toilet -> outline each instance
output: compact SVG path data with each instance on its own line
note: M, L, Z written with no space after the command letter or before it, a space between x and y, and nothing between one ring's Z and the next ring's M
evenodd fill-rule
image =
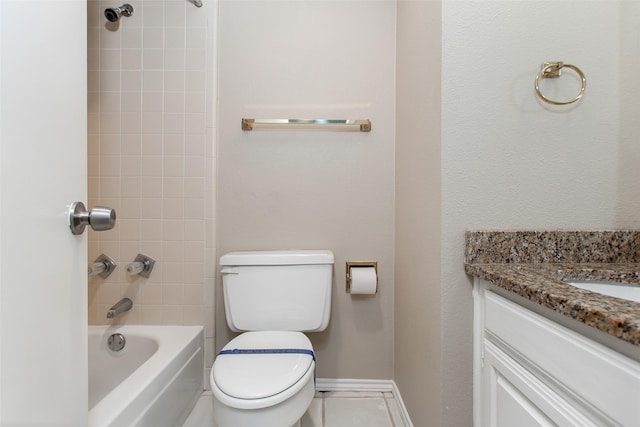
M304 251L260 251L228 253L220 258L226 319L230 330L242 333L227 343L216 357L211 370L210 380L212 389L214 419L218 427L290 427L299 425L299 421L309 407L315 395L315 372L316 360L312 344L304 332L324 331L329 323L334 256L331 251L322 250Z

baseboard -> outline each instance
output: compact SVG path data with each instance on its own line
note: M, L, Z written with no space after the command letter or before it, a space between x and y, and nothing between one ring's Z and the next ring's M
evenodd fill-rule
M413 427L413 426L403 401L399 390L393 380L377 380L355 379L344 379L322 378L317 378L316 383L316 390L320 392L334 392L338 391L347 392L388 392L392 393L400 409L400 414L406 427Z
M397 401L398 405L400 409L400 414L406 427L413 427L413 425L410 418L406 407L402 398L399 390L396 385L395 381L391 381L393 388L393 394Z
M355 379L316 378L316 391L342 391L346 392L350 391L357 392L393 392L393 380L377 380Z

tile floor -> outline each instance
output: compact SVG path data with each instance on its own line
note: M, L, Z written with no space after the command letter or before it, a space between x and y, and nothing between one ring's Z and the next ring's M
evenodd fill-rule
M403 421L398 403L391 392L318 392L309 409L301 421L301 427L407 427ZM211 392L204 392L183 427L194 427L213 426L212 399Z

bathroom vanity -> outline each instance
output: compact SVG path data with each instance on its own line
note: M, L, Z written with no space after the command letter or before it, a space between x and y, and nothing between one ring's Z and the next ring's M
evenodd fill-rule
M465 271L474 278L474 425L478 427L545 426L640 426L640 302L618 298L576 287L566 282L578 280L597 279L614 288L621 282L640 286L638 254L640 250L640 234L634 231L609 232L467 232Z

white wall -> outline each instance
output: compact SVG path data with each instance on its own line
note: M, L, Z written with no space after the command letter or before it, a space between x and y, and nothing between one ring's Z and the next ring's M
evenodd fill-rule
M443 426L471 425L472 413L471 360L472 322L471 281L462 271L464 229L529 229L637 227L640 222L637 207L637 169L627 165L623 174L620 166L629 154L637 155L637 149L630 146L630 136L634 135L637 146L637 108L632 111L620 110L629 106L621 94L629 90L636 92L639 82L625 74L621 65L630 62L637 68L640 52L622 52L620 47L630 45L620 37L638 27L637 7L615 1L443 1L442 111L442 237L442 334L443 338L442 359ZM570 107L552 107L540 102L533 91L534 78L542 61L560 60L579 66L586 74L588 85L584 100ZM565 76L544 87L552 95L557 87L577 91L577 84L568 71ZM625 7L633 9L633 14L622 13ZM634 198L620 198L620 194L631 194ZM637 39L630 44L637 47Z
M619 83L620 133L618 143L618 158L617 179L618 183L617 202L617 217L623 225L630 219L640 222L640 167L640 145L639 141L640 129L640 121L638 117L640 110L640 85L637 80L640 75L640 2L633 0L623 0L621 4L618 18L620 33L620 79Z
M218 178L218 249L220 254L233 250L309 248L333 250L336 258L332 316L328 331L310 335L318 354L318 375L322 377L355 378L392 378L393 348L394 142L395 3L391 1L356 2L342 1L223 1L220 5L220 48ZM241 117L258 118L315 118L372 119L371 133L241 131ZM379 292L374 298L352 297L345 292L344 261L379 261ZM216 343L219 348L232 336L226 327L222 299L218 297Z

